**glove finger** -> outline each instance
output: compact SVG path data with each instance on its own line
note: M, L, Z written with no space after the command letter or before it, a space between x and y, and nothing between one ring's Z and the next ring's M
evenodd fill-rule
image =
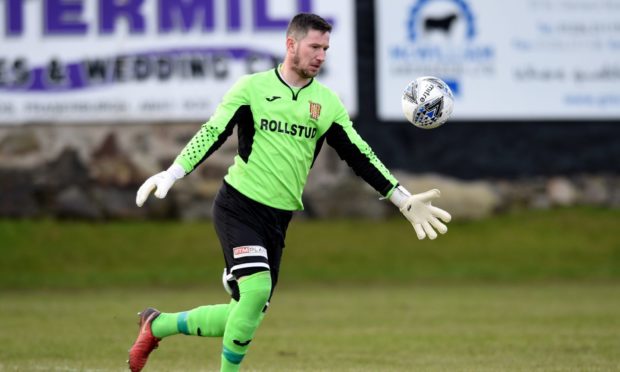
M429 239L434 240L436 237L437 239L437 234L433 229L428 221L424 221L426 222L423 222L422 226L426 234L429 238Z
M148 178L144 183L138 190L136 196L136 203L138 207L141 207L144 203L148 197L151 192L155 187L156 186L154 182L151 178Z
M165 198L169 190L171 185L170 185L165 182L159 182L157 186L157 190L156 190L154 195L158 198L161 199Z
M431 217L429 220L433 228L442 234L445 234L448 230L447 226L441 222L435 217Z
M431 205L430 207L429 205L429 209L434 216L438 217L445 222L450 222L452 217L449 213L444 210L437 207Z
M426 235L424 231L424 230L420 224L412 224L419 240L423 240L424 239Z
M440 191L437 189L434 189L418 194L419 199L423 202L427 202L432 200L433 199L440 197Z

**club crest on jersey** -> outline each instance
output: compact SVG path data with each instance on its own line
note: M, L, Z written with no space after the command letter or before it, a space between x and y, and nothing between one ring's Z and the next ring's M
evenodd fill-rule
M316 102L309 101L309 105L310 117L315 120L318 120L321 110L321 105L318 103L314 103Z

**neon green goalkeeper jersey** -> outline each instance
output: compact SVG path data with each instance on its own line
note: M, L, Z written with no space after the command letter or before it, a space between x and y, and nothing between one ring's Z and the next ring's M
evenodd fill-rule
M280 76L278 68L263 72L244 76L229 90L212 116L193 137L175 160L188 173L219 148L237 125L238 143L238 153L225 178L226 182L251 199L271 207L286 210L302 210L303 206L301 197L310 169L324 142L332 146L357 174L384 196L389 196L397 184L396 180L376 156L369 146L355 130L344 106L334 92L314 79L302 88L291 88Z

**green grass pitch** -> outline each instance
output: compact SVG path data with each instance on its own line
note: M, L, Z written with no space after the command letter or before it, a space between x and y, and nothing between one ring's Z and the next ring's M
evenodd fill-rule
M244 363L246 371L614 371L620 369L620 286L613 284L491 284L383 286L285 287L280 289ZM136 311L147 305L156 304L161 310L176 311L207 303L226 301L221 289L138 290L118 289L3 293L0 298L0 371L125 371L126 352L137 332ZM175 336L164 340L150 358L146 371L217 371L221 339Z
M294 221L289 231L279 288L243 366L248 371L620 371L620 267L619 210L576 208L510 213L489 220L451 223L449 233L433 241L418 242L409 224L400 218L388 221ZM167 221L93 223L46 221L0 221L0 371L124 371L127 352L137 333L136 312L151 304L165 311L179 311L205 304L228 301L219 283L223 261L210 222L183 223ZM146 371L217 371L221 340L178 336L164 340L149 362Z

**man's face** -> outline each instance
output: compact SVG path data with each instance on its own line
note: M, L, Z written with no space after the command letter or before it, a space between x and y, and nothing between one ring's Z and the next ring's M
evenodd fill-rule
M292 44L289 44L289 53L291 53L293 69L303 78L313 78L319 73L320 69L326 58L326 52L329 47L329 43L330 33L311 29L308 32L305 37L298 41L292 40Z

